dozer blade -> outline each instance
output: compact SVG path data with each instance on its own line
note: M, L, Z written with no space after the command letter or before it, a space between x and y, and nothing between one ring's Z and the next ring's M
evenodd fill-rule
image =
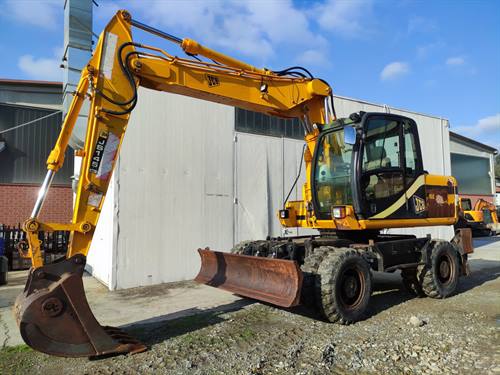
M206 249L198 249L201 259L201 269L194 281L218 288L243 296L270 303L278 306L287 307L295 306L299 303L303 276L298 264L294 261L242 255L213 251Z
M103 327L98 323L90 309L84 291L82 277L86 260L83 255L76 255L68 259L31 270L23 293L18 296L14 307L14 311L21 334L26 344L36 350L53 355L67 357L90 357L106 355L142 352L147 349L145 345L129 336L124 332L114 327Z

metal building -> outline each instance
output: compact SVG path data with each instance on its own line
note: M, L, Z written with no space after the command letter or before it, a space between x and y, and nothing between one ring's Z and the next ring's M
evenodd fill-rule
M46 173L46 160L59 134L62 118L61 110L62 102L62 84L58 82L35 81L0 79L0 224L14 225L25 220L31 212L40 184ZM73 160L72 151L68 150L66 156L67 162L56 176L54 191L49 196L42 218L48 220L68 221L71 217L71 177L73 173Z
M473 206L478 199L484 199L494 204L495 190L495 155L499 152L494 148L450 131L451 166L453 176L458 180L458 190L461 197L470 198Z
M290 120L280 120L218 104L140 88L138 104L132 115L119 160L111 184L88 258L88 270L111 289L117 289L189 279L195 276L199 268L197 248L208 246L213 249L227 251L237 242L249 239L258 239L283 234L276 215L298 172L303 142L297 124ZM338 116L346 116L355 111L389 111L414 118L419 127L425 169L431 173L451 175L448 120L348 98L335 97L336 108ZM450 239L454 233L451 227L405 229L400 231L420 235L431 233L434 237ZM290 199L298 199L305 176L303 168L301 179ZM297 229L288 234L304 234Z

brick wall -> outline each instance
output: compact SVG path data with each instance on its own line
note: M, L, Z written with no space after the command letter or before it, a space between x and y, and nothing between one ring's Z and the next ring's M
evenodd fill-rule
M40 186L38 185L12 184L0 184L0 224L13 225L24 222L31 214ZM71 221L73 202L72 204L73 195L71 187L54 186L50 188L46 201L41 211L40 220L47 222L61 222L63 223Z

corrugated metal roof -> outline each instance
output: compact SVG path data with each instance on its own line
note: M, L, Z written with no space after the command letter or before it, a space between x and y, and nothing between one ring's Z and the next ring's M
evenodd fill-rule
M498 154L498 150L495 148L482 143L472 139L456 133L450 131L450 137L452 140L454 139L468 144L474 147L479 148L486 151L491 152L495 154Z

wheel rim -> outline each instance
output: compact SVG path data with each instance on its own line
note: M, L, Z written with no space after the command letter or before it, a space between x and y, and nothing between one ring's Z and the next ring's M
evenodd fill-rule
M365 286L366 281L363 274L361 270L356 267L352 267L345 270L342 274L340 280L338 294L340 298L340 303L345 309L349 310L353 310L357 308L361 302L363 298Z
M443 254L439 259L437 266L437 277L440 283L444 285L450 284L454 280L456 271L451 256L448 254Z

